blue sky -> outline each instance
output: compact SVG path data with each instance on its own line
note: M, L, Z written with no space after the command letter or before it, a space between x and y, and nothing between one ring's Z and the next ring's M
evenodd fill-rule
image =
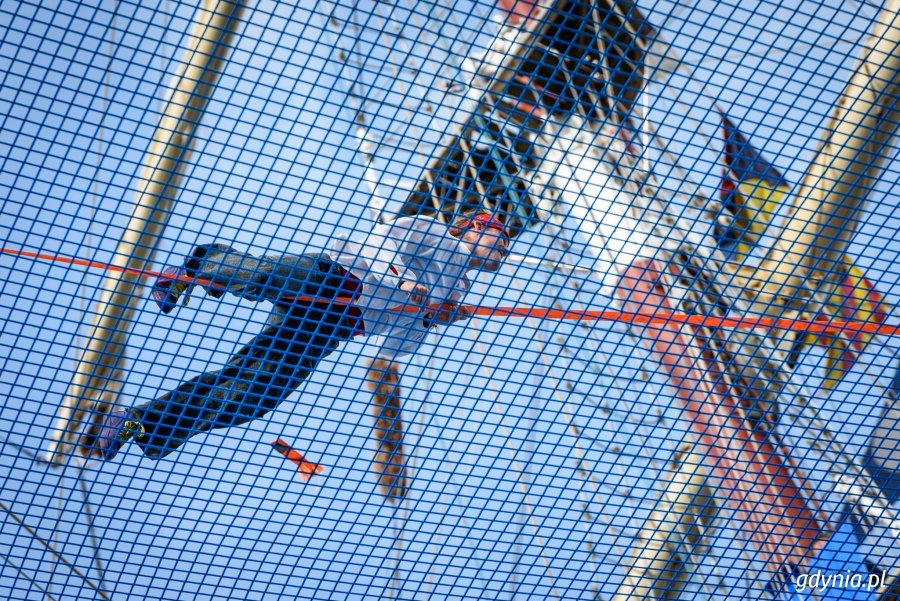
M372 446L369 396L362 389L362 360L374 351L357 340L324 362L313 378L266 420L199 439L170 460L150 463L131 448L112 464L93 465L84 472L108 583L119 598L366 598L386 595L396 565L401 576L400 598L496 596L590 598L595 585L608 595L622 579L621 562L657 494L672 450L686 435L677 402L633 340L617 327L601 323L589 333L571 324L481 320L446 330L403 369L404 411L415 477L407 506L395 508L378 496L369 467ZM350 89L376 99L377 122L430 149L445 129L424 117L411 128L403 107L391 104L407 74L385 59L418 50L405 36L438 25L457 58L488 43L495 31L487 7L459 1L447 10L423 1L414 12L366 3L336 13L345 26L325 29L328 3L311 10L268 2L255 3L203 123L192 162L158 251L156 266L176 262L197 243L219 240L258 254L326 247L336 233L365 232L370 226ZM108 261L127 218L137 177L193 7L180 3L34 3L0 0L4 25L0 51L0 235L3 245ZM797 182L814 150L821 125L857 54L856 41L875 9L854 3L803 3L793 8L761 3L753 12L724 3L691 8L662 2L639 4L682 52L706 86L791 181ZM0 256L0 429L1 499L96 580L77 470L53 471L32 462L17 447L40 451L68 381L101 274L77 268ZM262 326L266 309L229 298L219 301L198 294L187 307L167 317L142 299L129 343L129 366L122 404L156 396L197 371L220 364ZM0 567L0 591L15 599L37 599L49 585L52 597L92 599L96 596L12 520L0 519L5 562ZM823 401L822 415L854 452L862 448L882 397L870 377L887 386L897 354L894 341L880 341L837 391ZM892 163L874 194L850 252L896 307L897 204L889 192L898 175ZM652 98L651 115L695 179L712 195L719 173L717 153L662 89ZM479 279L470 303L550 305L573 297L541 273L522 268ZM712 534L716 574L742 598L749 577L730 526ZM328 469L307 484L266 444L281 436ZM676 76L671 83L702 122L701 134L717 136L715 118L694 84ZM336 47L355 41L379 73L341 64ZM517 240L513 252L544 257L548 239L530 231ZM820 561L844 553L848 567L858 561L841 535ZM387 144L384 163L403 166L407 157ZM577 300L604 309L610 300L587 292ZM581 454L593 469L587 480L576 469ZM412 80L433 80L424 67Z

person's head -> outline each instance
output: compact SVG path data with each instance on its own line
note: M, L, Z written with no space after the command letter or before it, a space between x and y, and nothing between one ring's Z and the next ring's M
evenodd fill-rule
M468 248L472 255L469 266L474 269L479 269L487 271L496 271L504 258L508 255L510 240L502 223L488 213L478 212L458 218L450 227L450 233L458 238Z

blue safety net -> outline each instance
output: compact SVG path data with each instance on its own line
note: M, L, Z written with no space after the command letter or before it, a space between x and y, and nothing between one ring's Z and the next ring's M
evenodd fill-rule
M900 5L896 2L593 0L363 0L351 2L3 1L0 14L0 598L21 599L896 599L900 593L900 341L896 137L900 83Z

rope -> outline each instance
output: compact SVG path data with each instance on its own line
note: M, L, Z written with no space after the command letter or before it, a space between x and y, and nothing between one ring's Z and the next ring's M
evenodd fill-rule
M867 321L832 319L807 320L792 318L744 317L724 317L676 312L628 312L611 309L597 310L573 310L539 307L498 306L494 307L464 305L459 307L471 316L535 318L553 320L606 321L630 324L667 324L678 323L697 327L743 329L754 329L758 328L788 330L820 334L843 334L862 333L886 336L900 336L900 324L889 324ZM127 274L143 278L158 278L161 272L118 266L89 260L11 248L0 248L0 253L39 260L44 260ZM337 305L347 305L351 302L344 297L332 299L310 296L284 296L285 300L314 303L322 300ZM394 310L406 313L419 313L423 308L439 309L440 305L425 307L414 305L405 305ZM209 280L185 276L178 279L190 284L211 285Z
M0 508L5 512L35 539L40 543L75 574L82 579L83 582L96 591L99 596L103 599L109 601L110 597L74 565L63 556L48 542L44 539L33 529L28 525L4 503L0 500Z
M99 545L93 520L93 511L90 504L89 492L83 475L84 467L80 466L77 478L82 490L83 501L82 506L82 511L85 515L92 547L95 567L98 573L99 590L105 593L104 587L105 571L99 552ZM37 463L43 463L38 455L29 449L19 444L10 441L4 436L0 434L0 447L5 445L17 449L19 453ZM28 530L27 526L6 507L2 508L9 513L19 523ZM51 545L48 550L55 553ZM58 481L56 488L60 486Z

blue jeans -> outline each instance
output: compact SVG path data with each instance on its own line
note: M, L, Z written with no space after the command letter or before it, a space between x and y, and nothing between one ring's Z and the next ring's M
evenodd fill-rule
M147 457L159 459L174 451L196 434L215 429L241 425L266 414L275 408L313 372L320 361L353 336L358 310L350 304L333 304L326 301L340 296L354 299L360 291L361 283L325 255L288 255L258 258L218 244L197 247L184 263L189 276L204 280L200 285L217 298L228 292L243 298L270 301L274 306L263 331L235 354L222 369L203 373L184 382L175 389L150 402L131 408L130 417L142 423L147 434L137 442ZM294 296L310 296L327 300L316 302L293 300Z

